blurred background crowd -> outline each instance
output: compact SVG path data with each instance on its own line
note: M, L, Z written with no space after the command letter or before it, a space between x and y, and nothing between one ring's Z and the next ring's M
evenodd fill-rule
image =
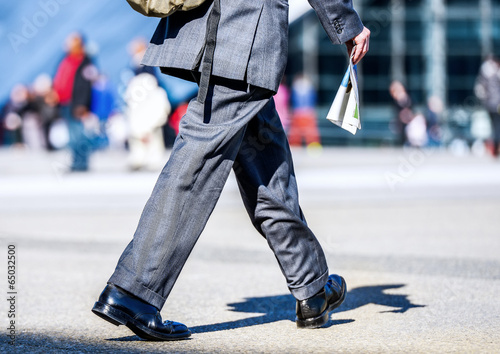
M459 0L360 0L354 2L367 27L372 31L371 51L359 67L363 129L354 137L324 119L347 66L345 49L331 44L305 0L290 0L290 39L288 67L275 101L291 145L320 149L323 145L402 146L446 148L456 154L498 155L500 140L500 30L500 0L463 1ZM157 20L143 17L131 10L125 2L99 2L92 0L83 4L57 0L30 1L0 6L0 25L2 61L0 87L0 147L51 151L67 148L72 153L70 171L87 171L92 152L101 149L128 149L130 170L156 169L163 164L163 152L173 143L189 100L196 95L196 85L162 75L157 69L139 65Z

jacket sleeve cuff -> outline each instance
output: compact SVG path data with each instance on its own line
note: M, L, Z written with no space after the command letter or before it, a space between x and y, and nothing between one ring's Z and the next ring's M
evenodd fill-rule
M333 44L342 44L354 38L363 31L364 26L357 12L350 6L344 6L342 10L342 14L336 15L336 11L330 7L336 6L334 5L325 4L324 2L310 1L311 4L315 10L322 25Z

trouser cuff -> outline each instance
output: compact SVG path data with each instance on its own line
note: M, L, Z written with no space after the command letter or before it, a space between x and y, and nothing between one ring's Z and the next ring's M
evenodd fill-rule
M304 300L314 296L315 295L324 288L328 280L328 270L324 273L317 279L310 284L299 288L293 288L295 289L289 288L289 289L293 296L298 300Z
M124 274L120 271L116 271L111 277L108 282L113 284L127 291L160 310L163 306L167 298L165 298L135 280L132 274Z

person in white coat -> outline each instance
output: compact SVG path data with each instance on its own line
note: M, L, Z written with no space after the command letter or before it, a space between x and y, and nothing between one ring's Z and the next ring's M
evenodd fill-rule
M126 111L129 127L129 165L132 170L148 169L153 170L160 168L163 164L162 158L165 150L162 131L162 127L166 122L171 110L171 107L165 90L158 86L157 80L153 75L144 72L132 78L127 88L125 95L125 101L127 105Z

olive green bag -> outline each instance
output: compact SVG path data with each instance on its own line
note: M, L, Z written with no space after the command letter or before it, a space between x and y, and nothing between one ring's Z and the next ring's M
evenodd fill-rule
M172 14L177 11L187 11L195 8L202 4L206 0L126 0L132 8L138 12L146 16L153 17L166 17Z

